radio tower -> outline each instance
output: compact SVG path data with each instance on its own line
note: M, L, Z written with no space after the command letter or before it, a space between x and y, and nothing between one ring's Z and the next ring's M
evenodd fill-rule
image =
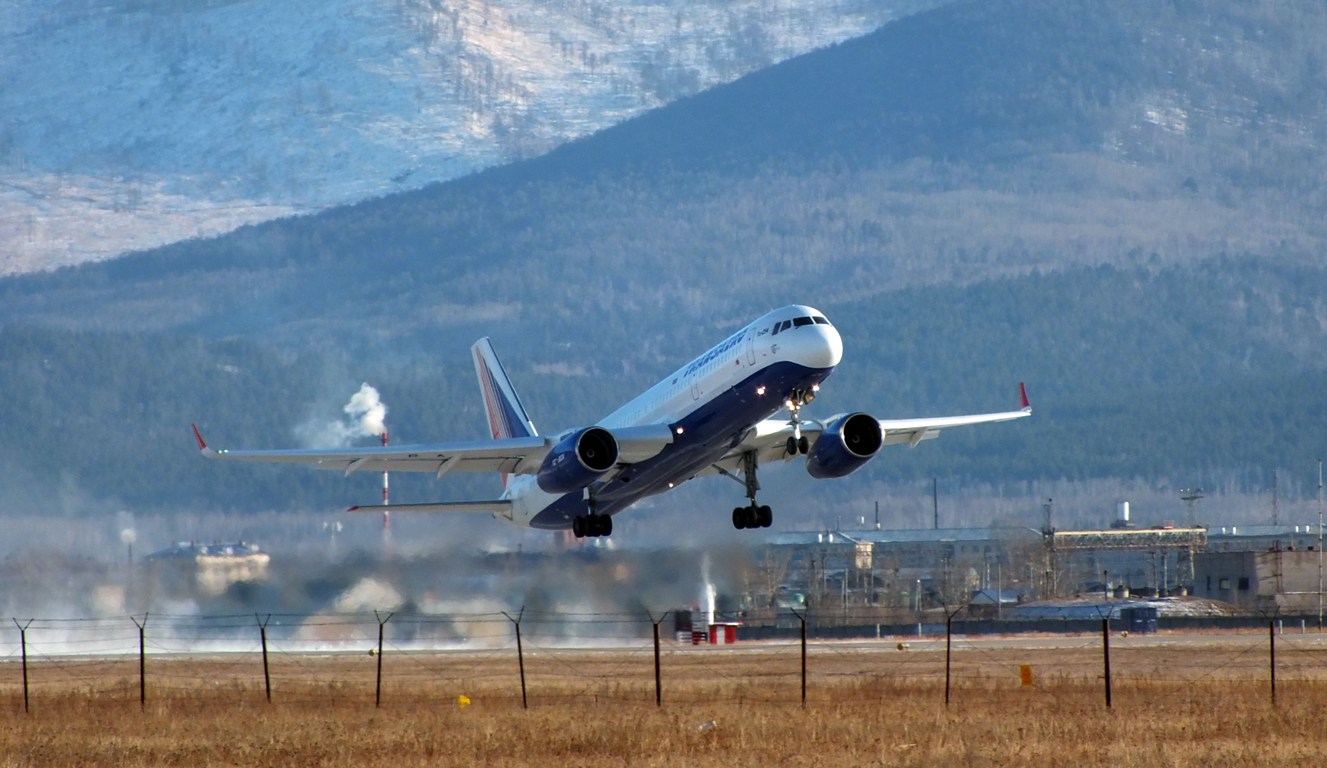
M389 472L384 469L382 479L382 505L384 506L383 515L383 535L385 540L390 537L390 510L385 507L389 507ZM381 444L384 449L388 446L389 436L385 428L381 435Z

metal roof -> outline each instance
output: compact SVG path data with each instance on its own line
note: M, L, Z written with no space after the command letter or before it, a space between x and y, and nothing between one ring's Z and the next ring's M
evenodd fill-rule
M772 545L783 546L826 544L840 544L845 545L861 543L883 544L900 543L962 543L1015 540L1036 540L1042 538L1039 530L1028 527L992 527L984 528L899 529L883 530L790 531L776 534L771 541Z

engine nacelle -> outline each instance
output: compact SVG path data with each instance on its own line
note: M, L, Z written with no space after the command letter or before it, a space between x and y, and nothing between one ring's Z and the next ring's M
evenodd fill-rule
M537 473L537 483L542 490L548 493L569 493L585 488L613 467L617 462L619 451L617 441L609 431L600 427L590 427L572 433L559 441L546 457Z
M870 415L861 412L837 416L832 419L810 449L806 463L807 473L816 478L839 478L849 475L873 457L882 446L883 436L878 421Z

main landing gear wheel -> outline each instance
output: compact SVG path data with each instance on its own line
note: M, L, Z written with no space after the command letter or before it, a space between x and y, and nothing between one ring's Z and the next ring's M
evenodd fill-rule
M733 509L733 526L738 529L769 528L772 524L772 509L768 506L757 506L753 504L745 507L738 507Z
M608 536L612 534L613 526L612 516L604 514L586 514L575 517L572 522L572 530L575 538Z
M771 507L758 505L756 498L759 487L757 476L757 454L753 451L742 454L742 462L743 480L749 502L747 506L734 508L732 518L734 527L740 530L767 527L771 527L773 517Z
M810 445L807 437L803 435L799 437L790 436L787 441L786 451L789 456L800 454L808 454Z

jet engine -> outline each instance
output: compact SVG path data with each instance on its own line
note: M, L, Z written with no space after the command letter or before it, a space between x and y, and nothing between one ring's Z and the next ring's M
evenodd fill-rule
M849 475L873 457L882 446L883 436L878 421L870 415L861 412L836 416L830 421L810 449L806 464L807 471L813 477L822 479L843 477Z
M601 427L589 427L571 433L559 441L545 458L537 474L537 483L542 490L548 493L569 493L585 488L613 467L617 461L619 453L617 441L609 431Z

